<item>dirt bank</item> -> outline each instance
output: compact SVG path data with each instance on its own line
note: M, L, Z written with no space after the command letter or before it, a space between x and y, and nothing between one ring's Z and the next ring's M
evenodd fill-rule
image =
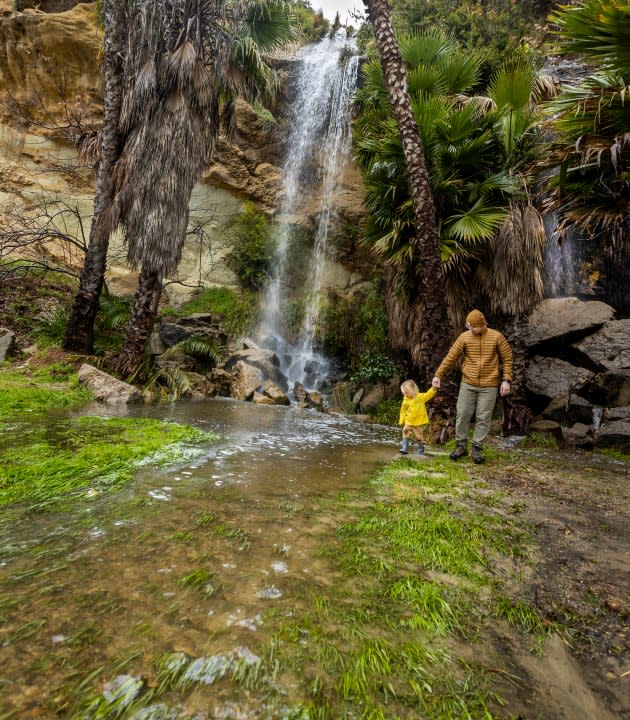
M515 638L513 642L502 633L497 634L494 650L503 656L503 667L510 667L514 677L508 679L505 696L513 698L515 717L533 719L610 720L630 717L630 577L628 561L630 557L630 467L628 463L588 453L531 449L514 452L508 465L490 463L477 468L471 464L470 471L474 483L487 483L490 490L506 492L503 503L512 512L518 511L534 529L534 550L530 566L523 570L522 595L537 608L543 619L569 628L564 636L554 635L544 643L541 654L534 653Z

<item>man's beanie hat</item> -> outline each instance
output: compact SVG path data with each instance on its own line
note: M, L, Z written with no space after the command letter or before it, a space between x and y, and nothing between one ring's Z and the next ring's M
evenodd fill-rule
M475 309L468 314L466 318L466 322L472 327L482 327L486 325L486 320L484 315L479 310Z

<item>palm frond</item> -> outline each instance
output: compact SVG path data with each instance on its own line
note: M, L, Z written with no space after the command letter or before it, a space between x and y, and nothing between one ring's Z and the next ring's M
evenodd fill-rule
M468 245L478 244L491 238L496 230L505 219L507 212L506 208L486 206L481 197L473 206L462 211L453 213L449 218L445 230L449 235Z
M166 350L161 357L167 359L184 353L193 357L209 358L218 363L223 360L224 349L215 341L209 338L197 337L191 337L177 343Z

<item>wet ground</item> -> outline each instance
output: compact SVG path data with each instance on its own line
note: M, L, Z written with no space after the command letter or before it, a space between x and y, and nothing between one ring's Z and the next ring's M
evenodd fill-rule
M321 548L334 536L339 518L337 500L399 454L397 429L364 425L336 416L215 399L142 408L134 412L186 423L218 433L222 438L200 449L179 466L161 470L146 466L121 492L104 496L86 490L71 513L27 516L16 524L0 523L0 718L80 717L75 709L95 686L101 688L142 668L154 668L165 653L183 652L190 657L247 657L253 636L265 638L269 613L287 616L300 609L305 587L333 585ZM514 591L537 608L543 619L572 627L570 635L551 635L541 653L532 653L531 643L501 631L475 645L475 653L504 680L505 716L530 720L615 720L630 717L630 649L629 626L630 475L627 463L587 453L562 453L545 449L513 449L507 460L476 467L466 458L470 492L499 499L490 512L519 513L534 530L532 556ZM255 718L254 711L236 711L218 687L211 696L216 718ZM189 696L185 717L207 717L208 696ZM493 443L505 450L514 445L494 438ZM150 672L142 680L148 688L155 681Z
M194 657L246 647L252 632L264 633L262 616L276 604L291 602L291 587L314 578L325 581L325 565L316 552L333 529L321 521L313 524L310 512L364 481L374 470L397 454L398 434L394 428L362 425L337 416L299 409L261 406L222 399L142 408L134 412L189 424L220 434L220 440L196 451L184 464L164 470L143 469L122 492L102 497L90 489L81 496L72 513L40 515L32 514L15 524L0 523L0 617L2 624L0 651L0 717L22 718L67 715L78 698L88 690L94 673L114 678L142 659L156 659L166 652L184 652ZM97 406L81 410L85 414L104 410Z

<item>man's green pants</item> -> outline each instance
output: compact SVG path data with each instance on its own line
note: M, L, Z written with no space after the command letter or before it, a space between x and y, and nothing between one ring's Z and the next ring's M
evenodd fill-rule
M472 417L475 413L475 421L472 442L481 448L489 432L493 412L496 402L498 392L496 387L482 388L461 382L457 403L457 413L455 430L457 443L466 446Z

